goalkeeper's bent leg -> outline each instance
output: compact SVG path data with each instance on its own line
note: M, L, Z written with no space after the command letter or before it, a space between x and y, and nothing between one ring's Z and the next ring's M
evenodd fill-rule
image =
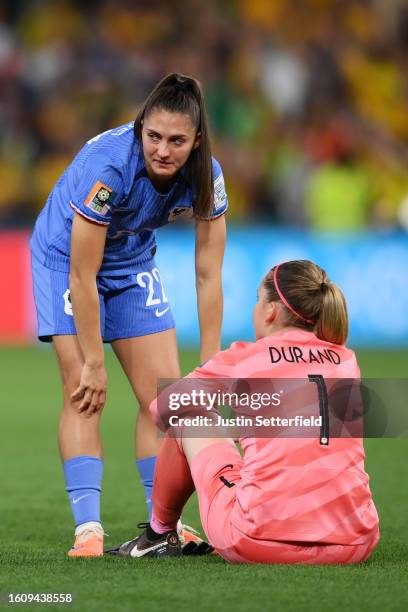
M195 489L190 470L187 460L179 445L179 441L175 438L166 436L159 449L155 471L152 497L153 503L153 510L151 522L152 528L158 533L163 533L167 531L176 529L177 523L181 515L184 506Z

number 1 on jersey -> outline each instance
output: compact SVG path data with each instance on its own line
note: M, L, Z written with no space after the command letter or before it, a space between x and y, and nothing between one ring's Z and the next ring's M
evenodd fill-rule
M320 445L329 445L329 436L330 432L329 423L328 395L325 381L322 375L308 375L308 379L312 382L316 384L318 389L319 405L319 410L322 423L320 431Z

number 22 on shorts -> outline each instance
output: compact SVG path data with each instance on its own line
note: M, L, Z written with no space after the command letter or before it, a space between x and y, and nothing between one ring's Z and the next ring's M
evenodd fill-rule
M156 306L155 313L156 317L161 317L170 309L169 305L162 308L158 306L168 304L168 299L165 292L158 268L154 267L150 272L146 271L138 273L136 277L136 282L140 287L149 289L146 301L146 307ZM159 285L159 291L160 295L155 294L155 286Z

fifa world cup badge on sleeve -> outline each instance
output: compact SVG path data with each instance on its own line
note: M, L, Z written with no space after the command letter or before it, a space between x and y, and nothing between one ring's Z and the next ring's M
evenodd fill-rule
M110 209L109 203L113 200L114 192L110 188L98 180L93 186L90 192L85 201L85 205L92 209L97 213L101 215L106 215Z

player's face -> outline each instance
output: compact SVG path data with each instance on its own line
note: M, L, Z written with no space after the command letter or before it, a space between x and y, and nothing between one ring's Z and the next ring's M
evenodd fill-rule
M267 295L263 281L262 281L258 289L257 294L258 298L253 311L253 323L256 340L270 335L272 331L271 327L276 315L276 303L267 301Z
M199 136L189 116L185 114L168 112L164 110L154 110L144 120L142 130L142 140L146 169L151 181L164 182L172 178L187 161L193 148L199 147Z

